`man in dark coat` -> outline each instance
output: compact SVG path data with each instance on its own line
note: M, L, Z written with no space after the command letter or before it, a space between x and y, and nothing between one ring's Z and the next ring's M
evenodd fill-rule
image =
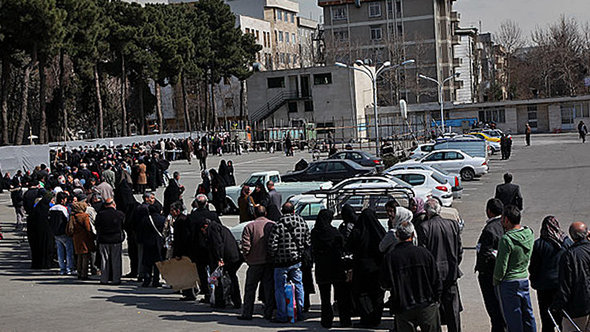
M164 196L163 215L166 216L170 213L170 206L174 203L181 200L181 196L184 190L184 187L180 185L179 180L180 182L180 175L177 171L173 173L173 178L164 192Z
M159 271L156 266L155 263L162 260L162 250L164 237L162 235L165 222L165 218L161 215L159 207L155 203L148 206L148 214L147 218L142 218L138 227L143 228L137 241L143 244L143 251L141 263L143 267L143 282L142 287L155 287L159 287Z
M96 215L95 224L101 259L101 275L100 284L107 284L111 275L113 285L117 285L121 283L122 265L122 243L124 239L123 227L125 215L120 211L115 210L116 205L112 199L107 199L103 205L103 209Z
M517 207L521 210L523 209L523 200L522 196L520 192L520 187L512 183L513 177L511 173L504 173L504 179L505 183L497 186L495 194L495 198L499 199L503 204L505 206L509 205L513 205Z
M457 281L462 275L462 273L459 268L462 258L463 250L460 235L460 230L457 222L449 219L445 219L440 216L441 207L437 200L433 199L429 199L425 205L425 209L429 218L422 223L417 227L418 243L422 246L426 247L434 257L437 265L442 283L441 306L440 304L441 317L449 332L461 332L460 312L462 309Z
M190 221L188 217L182 213L183 209L183 205L180 201L172 204L170 208L170 214L174 220L173 224L174 229L173 246L173 256L180 259L181 257L185 256L190 258L191 254L191 238ZM186 289L181 291L183 296L180 300L191 301L196 299L193 289Z
M217 215L217 214L207 209L207 196L199 193L192 205L194 208L189 217L189 224L191 239L190 257L192 261L196 263L200 281L200 288L201 294L205 295L203 302L208 303L210 295L207 280L207 268L210 262L209 251L207 244L207 238L201 230L206 224L213 222L222 223Z
M493 284L493 273L500 240L504 234L504 230L501 223L501 218L503 210L503 204L499 199L493 198L487 201L486 210L486 214L488 218L477 243L476 248L477 253L475 269L478 273L478 281L483 298L486 310L490 318L492 328L491 332L504 332L506 329L506 324L502 312L498 296L495 291Z
M399 240L394 249L389 251L384 258L381 270L381 285L384 289L393 290L390 299L390 310L395 316L396 331L415 331L415 327L419 326L422 332L437 332L441 330L441 324L437 302L441 299L442 283L434 257L428 250L422 247L418 247L413 245L414 228L411 222L405 221L396 227L396 236Z
M572 317L574 322L583 330L587 329L590 319L590 289L588 286L588 280L590 280L590 243L588 239L588 228L583 222L575 222L570 225L569 232L570 236L574 243L561 257L559 271L559 289L554 299L551 310L555 312L560 312L564 310ZM577 331L565 316L562 320L563 331Z

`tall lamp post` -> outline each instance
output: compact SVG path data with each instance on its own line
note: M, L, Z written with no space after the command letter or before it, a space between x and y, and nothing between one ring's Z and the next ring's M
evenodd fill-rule
M438 91L440 108L441 124L442 130L442 134L444 134L446 130L445 131L444 113L443 94L443 90L444 84L448 81L452 79L460 76L460 73L456 73L446 78L441 82L433 78L420 74L419 75L420 78L431 81L437 84L438 86Z
M377 107L377 80L380 74L384 73L386 71L410 64L414 63L416 61L412 59L411 60L407 60L399 64L392 66L390 61L384 62L381 67L374 72L361 60L356 60L354 64L362 68L347 65L343 63L337 62L335 64L336 66L353 70L359 71L363 73L368 76L372 83L373 99L373 107L375 123L376 153L377 158L380 156L380 146L379 127Z

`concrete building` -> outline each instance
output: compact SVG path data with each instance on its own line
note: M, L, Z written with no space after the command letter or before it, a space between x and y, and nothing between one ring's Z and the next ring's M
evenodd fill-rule
M314 50L318 47L317 42L314 37L314 33L315 33L318 27L318 22L313 20L302 17L297 17L298 25L299 58L299 67L310 67L316 65L314 58Z
M346 137L353 138L365 137L366 133L363 126L366 122L365 117L365 108L372 107L373 94L371 81L365 74L347 69L334 66L326 66L262 72L258 72L251 76L247 81L249 120L267 126L288 126L292 120L303 120L316 123L319 128L334 127L346 121L349 125L346 129Z
M263 48L256 54L256 61L263 66L261 70L271 69L274 66L272 65L273 43L272 38L273 30L270 22L252 17L243 15L236 15L236 23L243 33L247 34L251 34L256 38L256 43Z
M477 46L481 63L482 77L479 100L482 101L499 101L508 99L506 68L507 55L503 46L494 44L491 33L481 33L478 38L478 42Z
M324 9L324 24L327 54L327 63L340 62L351 63L357 59L370 59L376 64L390 61L394 64L412 58L416 60L415 66L400 71L398 80L403 81L400 91L408 103L428 102L437 100L436 85L417 81L417 72L440 80L453 75L453 44L457 42L453 35L454 27L458 22L458 14L452 11L452 0L319 0L318 4ZM445 100L455 100L454 86L450 84L444 88ZM419 90L431 91L424 94ZM391 102L397 104L397 100Z
M481 68L477 50L478 32L477 28L460 28L455 30L455 34L459 42L454 47L454 71L461 75L455 80L456 92L456 98L455 102L459 104L468 103L473 103L478 102L479 98L478 92L481 82Z

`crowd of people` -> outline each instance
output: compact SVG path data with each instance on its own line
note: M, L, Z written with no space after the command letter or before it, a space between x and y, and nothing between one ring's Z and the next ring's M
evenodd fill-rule
M406 209L393 199L386 204L388 230L384 229L373 209L357 211L350 205L341 206L339 211L321 210L311 231L290 202L285 203L272 182L258 183L254 189L244 186L238 200L239 222L246 222L239 244L220 217L225 211L225 186L235 185L232 162L221 161L219 169L204 170L194 199L188 207L184 204L185 191L178 171L169 180L160 203L154 190L165 182L161 180L168 159L173 160L176 156L158 152L157 144L119 148L96 148L56 152L50 169L42 164L32 172L21 172L7 177L18 224L26 224L32 269L52 269L56 261L61 275L75 275L83 281L93 275L99 276L101 284L119 285L124 278L140 282L142 287L162 287L156 262L187 256L196 265L199 283L195 288L182 290L180 299L208 304L215 308L233 307L241 310L240 320L252 320L256 312L254 304L257 297L263 302L261 318L279 323L305 319L310 307L310 295L319 289L322 327L332 328L337 314L340 327L351 327L354 316L360 318L354 327L373 328L380 327L385 308L394 317L394 331L440 331L445 324L448 331L461 331L462 306L458 282L463 274L460 268L463 252L459 219L433 199L413 198ZM573 322L586 332L590 327L590 290L587 286L590 268L590 245L587 226L577 221L569 227L569 236L562 231L554 215L543 219L539 238L535 240L533 231L521 223L523 200L519 187L512 183L512 175L507 173L485 208L487 220L477 243L476 271L486 310L489 315L493 331L537 331L531 303L529 285L537 290L543 331L553 331L554 322L564 331L574 331ZM222 271L224 282L219 282L212 292L209 282L214 271ZM240 291L238 271L245 262L247 266L244 293ZM123 245L125 241L129 257L129 273L123 276ZM342 220L338 228L332 226L336 211ZM295 302L295 310L292 314L286 303ZM140 203L133 194L142 194Z

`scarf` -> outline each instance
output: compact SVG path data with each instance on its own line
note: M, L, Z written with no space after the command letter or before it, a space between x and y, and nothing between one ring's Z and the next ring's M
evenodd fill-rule
M545 240L553 244L558 247L561 247L567 235L560 229L558 221L554 216L548 216L543 219L541 228L540 237Z

